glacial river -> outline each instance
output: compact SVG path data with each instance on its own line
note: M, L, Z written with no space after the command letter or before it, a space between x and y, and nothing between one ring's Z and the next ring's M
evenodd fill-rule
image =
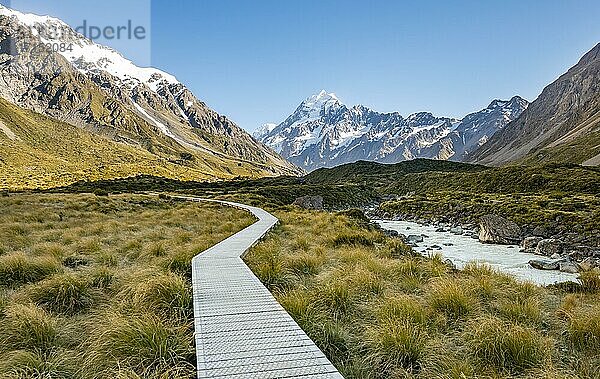
M448 232L436 232L437 226L424 226L412 222L375 220L385 229L394 230L405 235L426 235L423 242L418 244L415 250L425 255L432 253L439 253L445 258L449 259L460 269L470 262L477 262L486 263L500 271L510 274L519 279L545 285L567 281L576 281L578 274L570 274L557 271L545 271L532 268L528 263L532 259L545 259L533 254L519 252L519 246L512 246L483 244L469 236L455 235ZM427 250L427 248L434 245L440 246L442 250ZM444 245L451 244L451 246Z

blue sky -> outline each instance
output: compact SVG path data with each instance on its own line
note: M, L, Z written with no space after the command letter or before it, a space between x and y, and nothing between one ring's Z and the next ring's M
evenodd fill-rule
M438 115L459 117L484 107L494 98L509 98L518 93L529 100L534 100L543 88L571 66L600 40L600 1L572 0L437 1L337 0L274 1L270 0L153 0L152 5L151 64L175 75L212 108L228 116L249 131L266 122L281 122L305 98L321 89L335 92L341 100L350 105L360 103L381 111L398 111L405 115L419 111L431 111ZM115 17L125 17L134 10L106 6ZM62 9L57 16L69 17L68 10Z

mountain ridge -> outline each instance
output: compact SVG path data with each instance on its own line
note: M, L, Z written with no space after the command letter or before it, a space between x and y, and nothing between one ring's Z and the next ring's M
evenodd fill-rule
M541 163L564 162L595 165L600 164L600 42L589 51L571 68L557 79L545 87L537 99L533 101L526 111L497 134L478 150L469 160L473 162L491 165L501 165L514 162L531 163Z
M287 162L277 154L255 140L247 133L225 117L210 109L173 76L157 69L137 67L113 49L98 45L76 32L59 19L22 13L0 6L0 73L0 96L16 105L76 126L116 141L147 150L153 154L171 159L183 154L191 154L201 161L219 159L224 161L239 160L256 167L255 175L301 174L300 170ZM49 50L44 44L52 39L46 34L52 27L61 29L59 40L74 46L73 52L58 53Z
M306 99L281 123L266 132L264 128L254 136L293 163L310 171L322 167L331 167L341 164L364 160L391 163L418 158L462 160L477 147L486 142L489 137L522 112L529 103L517 95L509 100L493 100L486 109L470 114L459 120L449 117L438 117L429 112L420 112L404 117L398 112L380 113L362 105L347 106L340 101L335 94L322 90Z

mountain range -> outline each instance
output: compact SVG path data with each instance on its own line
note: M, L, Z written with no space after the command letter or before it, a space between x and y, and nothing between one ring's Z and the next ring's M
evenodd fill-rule
M49 123L59 122L74 126L120 146L107 144L118 151L122 145L139 150L141 156L151 155L159 163L183 165L189 176L197 178L224 178L238 176L258 176L302 173L299 169L253 138L246 132L224 116L212 110L173 76L157 69L138 67L115 50L95 43L75 31L59 19L22 13L0 5L0 97L15 106L3 106L4 118L11 118L10 112L32 111L50 118ZM29 128L21 126L18 133L13 132L21 141L20 150L35 149L25 143ZM62 52L52 50L52 44L63 44L70 47ZM0 133L0 140L15 140L11 134ZM133 164L130 175L139 173ZM33 175L37 175L35 167L30 167ZM2 130L9 130L5 122ZM8 160L5 155L0 162Z
M523 98L516 96L507 101L494 100L483 110L470 114L459 120L449 117L440 117L427 112L422 112L403 117L399 112L381 113L361 105L349 107L344 104L332 93L322 91L304 100L291 115L279 125L267 124L260 128L253 136L272 148L291 162L310 171L322 167L330 167L362 160L391 163L418 158L424 158L463 161L498 131L517 118L528 107L528 102Z

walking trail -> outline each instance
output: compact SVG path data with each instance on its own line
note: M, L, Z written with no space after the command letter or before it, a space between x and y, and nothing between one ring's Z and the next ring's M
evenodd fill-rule
M242 209L254 215L258 219L255 223L194 257L192 263L192 273L198 378L229 378L233 379L256 378L281 378L344 379L320 350L276 300L268 290L251 271L242 260L244 254L278 224L278 219L262 209L231 202L179 196L174 199L198 202L208 201Z

